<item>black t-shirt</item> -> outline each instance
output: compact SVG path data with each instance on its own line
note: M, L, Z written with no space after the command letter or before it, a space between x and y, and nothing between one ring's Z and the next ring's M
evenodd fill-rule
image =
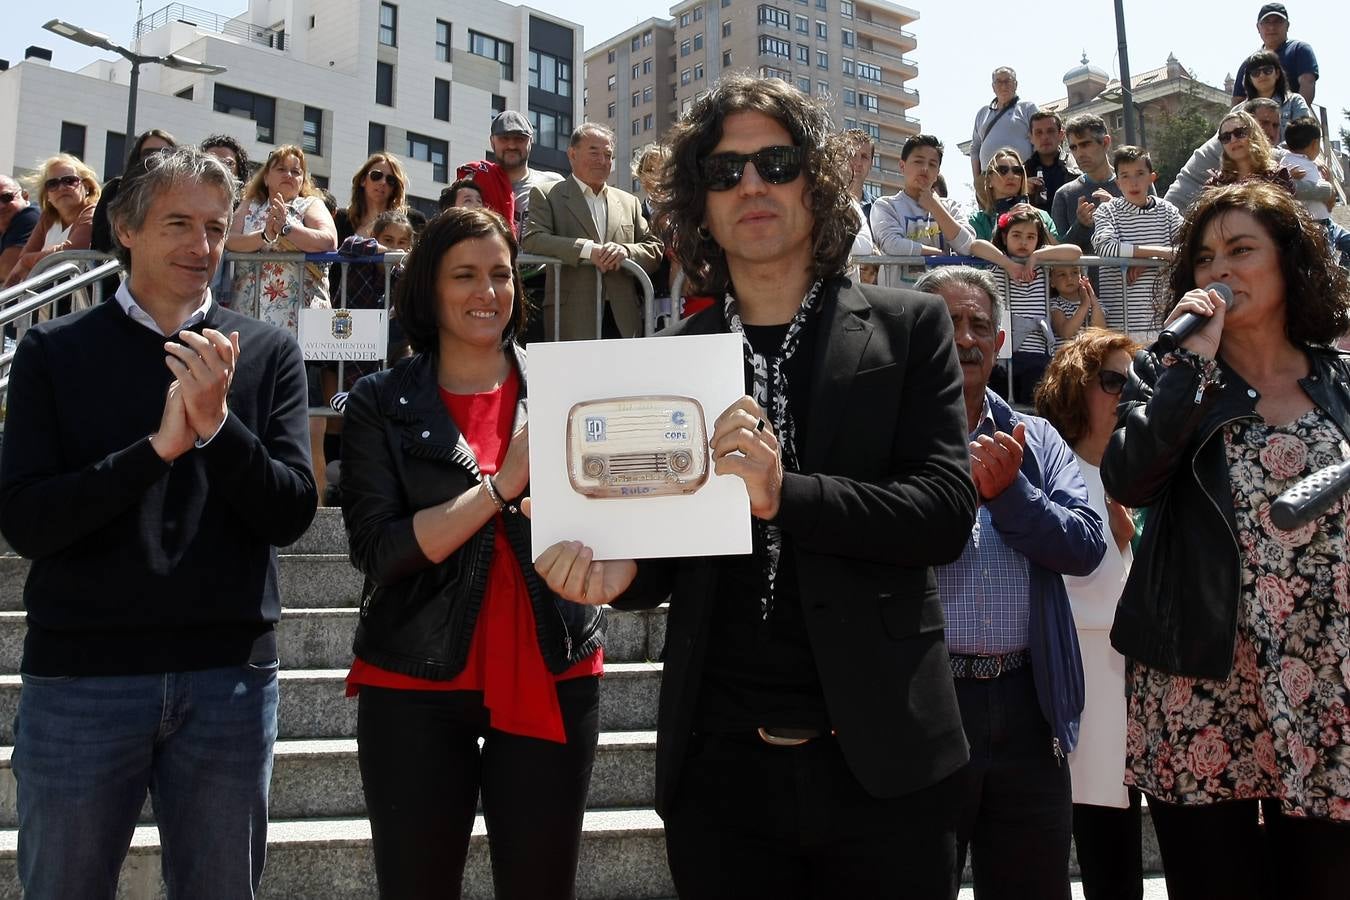
M33 230L37 225L40 217L40 213L36 205L31 204L15 214L6 230L0 233L0 253L12 247L24 247L29 239Z
M763 551L757 547L754 554L722 558L717 565L716 595L694 728L706 732L752 731L760 726L829 728L829 718L804 619L792 537L784 532L773 605L767 621L762 617ZM804 453L820 315L818 311L808 318L796 351L787 364L788 404L794 420L798 458ZM767 356L777 355L787 330L787 326L745 326L746 335L756 351ZM751 393L752 374L748 364L745 371L747 394Z

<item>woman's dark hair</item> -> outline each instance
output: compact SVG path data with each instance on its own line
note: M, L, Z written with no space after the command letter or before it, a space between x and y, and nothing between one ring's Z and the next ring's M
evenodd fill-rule
M235 177L242 184L250 176L248 156L242 145L232 136L225 134L215 134L208 137L201 142L200 149L205 152L218 147L230 150L237 162Z
M170 150L178 146L175 138L168 132L154 127L138 135L128 154L123 171L123 178L135 177L143 172L144 168L141 164L144 145L152 138L157 138L167 143Z
M413 351L435 355L439 348L439 306L438 277L443 257L459 242L469 239L500 237L509 248L514 292L514 311L501 336L504 346L524 332L528 319L528 307L517 267L518 245L510 227L502 217L491 209L456 207L439 214L427 225L407 259L403 276L395 291L395 312Z
M1263 49L1250 55L1243 64L1244 73L1242 87L1247 98L1252 98L1260 96L1257 92L1252 81L1252 69L1266 65L1274 66L1276 73L1276 79L1273 98L1282 104L1288 93L1287 79L1278 55L1274 52Z
M1001 214L996 221L996 225L992 242L1000 251L1007 252L1006 237L1007 233L1013 225L1024 223L1032 223L1036 226L1037 234L1037 249L1051 244L1050 235L1037 210L1017 209Z
M1123 352L1132 357L1142 347L1125 334L1096 327L1086 327L1056 352L1035 390L1034 401L1037 414L1048 420L1071 447L1088 435L1089 427L1084 391L1114 353Z
M834 132L826 107L781 80L735 74L722 78L667 134L668 153L648 184L655 229L665 242L695 293L720 295L726 292L731 282L724 253L704 228L707 192L700 164L721 140L725 118L739 112L757 111L777 121L789 133L793 145L803 150L802 176L806 181L806 200L813 218L811 267L814 279L841 273L846 266L857 218L848 215L852 144L846 137Z
M1259 222L1275 245L1285 288L1286 335L1294 344L1330 344L1350 329L1350 281L1345 270L1337 264L1323 228L1287 190L1265 181L1254 180L1206 189L1189 209L1177 238L1175 259L1168 267L1164 293L1158 298L1158 321L1162 322L1185 293L1197 287L1194 263L1206 230L1214 220L1232 211L1246 212Z

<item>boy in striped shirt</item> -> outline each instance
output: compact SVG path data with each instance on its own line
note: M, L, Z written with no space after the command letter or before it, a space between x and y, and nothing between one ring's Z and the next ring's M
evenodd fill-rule
M1156 177L1148 151L1127 144L1114 151L1113 162L1121 195L1097 207L1094 216L1093 249L1101 257L1172 259L1176 238L1184 217L1176 207L1166 200L1149 194ZM1138 342L1149 343L1158 335L1153 294L1158 273L1156 269L1103 267L1100 296L1109 327L1127 333Z

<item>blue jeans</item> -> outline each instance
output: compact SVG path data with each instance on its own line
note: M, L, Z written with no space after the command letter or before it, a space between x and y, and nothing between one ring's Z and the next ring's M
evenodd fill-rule
M62 900L66 898L111 898L148 789L160 831L163 874L169 898L252 898L260 883L266 852L267 810L278 697L277 663L153 675L73 677L22 676L13 765L17 782L18 870L27 900Z

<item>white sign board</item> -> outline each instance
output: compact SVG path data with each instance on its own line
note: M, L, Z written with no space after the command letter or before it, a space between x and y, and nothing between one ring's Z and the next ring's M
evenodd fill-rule
M386 359L388 339L388 312L383 309L301 309L299 313L298 340L305 360L332 361L377 361Z
M560 540L580 541L593 549L596 559L613 559L745 554L752 549L748 495L740 477L715 475L708 445L716 418L745 392L741 337L733 334L530 344L528 362L528 394L533 551L535 557Z

